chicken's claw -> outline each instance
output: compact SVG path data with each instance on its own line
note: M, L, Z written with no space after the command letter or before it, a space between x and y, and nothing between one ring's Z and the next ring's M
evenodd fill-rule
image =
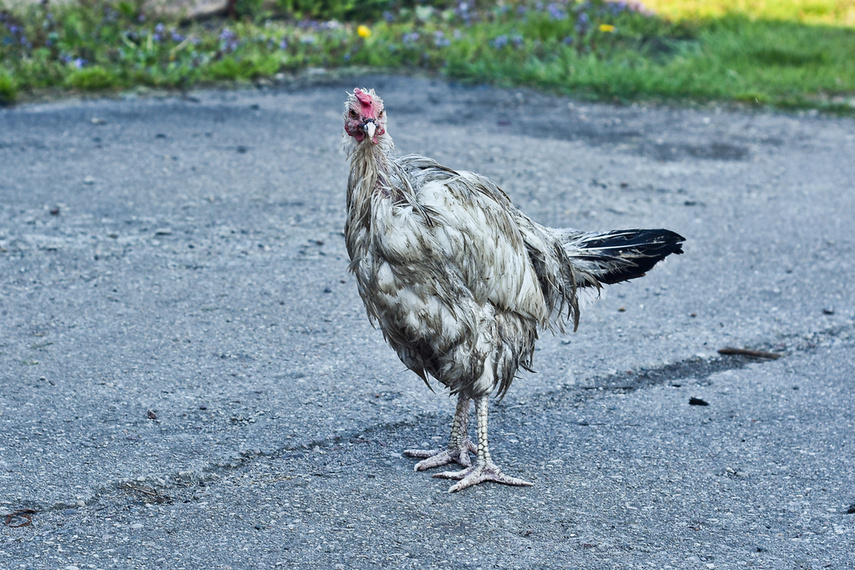
M464 467L470 467L472 463L469 452L477 453L477 448L467 437L459 448L451 449L442 449L426 450L412 449L404 450L403 454L409 457L424 458L424 460L417 463L414 467L414 471L421 471L453 463L457 463Z
M449 489L450 493L456 492L483 482L489 481L514 486L532 486L533 483L504 474L495 463L490 462L485 464L477 464L460 471L450 471L439 473L432 476L436 478L455 479L460 481Z

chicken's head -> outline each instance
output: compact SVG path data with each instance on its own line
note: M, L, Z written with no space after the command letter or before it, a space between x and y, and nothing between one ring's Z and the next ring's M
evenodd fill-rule
M378 138L386 134L386 119L382 99L376 95L373 89L369 90L355 88L352 94L350 94L345 104L344 121L345 132L359 142L367 140L375 144L379 143Z

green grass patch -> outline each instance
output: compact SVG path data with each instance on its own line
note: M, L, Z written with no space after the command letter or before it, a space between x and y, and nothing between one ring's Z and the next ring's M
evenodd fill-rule
M0 100L13 101L17 96L57 87L81 91L106 91L142 85L180 89L213 81L248 81L312 67L341 68L355 65L404 70L421 69L471 81L530 85L598 99L728 101L791 108L813 107L836 112L855 112L855 10L851 1L835 0L756 1L653 0L643 5L604 0L540 2L529 0L439 2L430 5L412 0L323 0L279 0L273 5L256 0L241 0L235 5L238 18L186 23L162 18L145 11L140 1L77 0L66 4L41 4L0 10Z
M17 88L15 80L9 73L4 70L0 70L0 105L13 102L17 96Z
M105 90L116 86L120 84L118 76L111 71L97 65L89 67L75 70L66 77L66 84L70 87L80 90L87 91L92 91Z

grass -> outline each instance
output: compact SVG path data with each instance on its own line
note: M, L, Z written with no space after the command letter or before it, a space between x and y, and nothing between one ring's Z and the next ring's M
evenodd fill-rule
M720 18L729 15L740 14L752 20L761 20L799 23L801 24L855 27L855 4L850 0L674 0L647 0L645 4L661 16L674 20L706 20Z
M461 79L510 85L523 84L605 100L678 100L738 102L783 108L810 108L855 114L855 3L851 0L648 0L646 5L604 0L539 2L534 0L420 2L416 0L323 0L279 0L274 6L257 0L237 0L237 18L183 23L146 12L141 1L74 0L70 3L7 7L0 11L0 101L11 102L44 90L107 91L143 86L180 89L220 81L244 82L314 67L335 68L366 66L388 69L421 69Z

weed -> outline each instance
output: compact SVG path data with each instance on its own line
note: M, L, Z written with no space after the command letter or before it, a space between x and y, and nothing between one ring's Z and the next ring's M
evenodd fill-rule
M0 70L0 105L9 103L15 100L17 96L17 89L15 80L9 73L4 70Z
M118 78L114 73L99 66L93 66L91 67L78 69L70 73L67 77L66 81L67 85L76 89L87 91L105 90L116 86L120 83Z

